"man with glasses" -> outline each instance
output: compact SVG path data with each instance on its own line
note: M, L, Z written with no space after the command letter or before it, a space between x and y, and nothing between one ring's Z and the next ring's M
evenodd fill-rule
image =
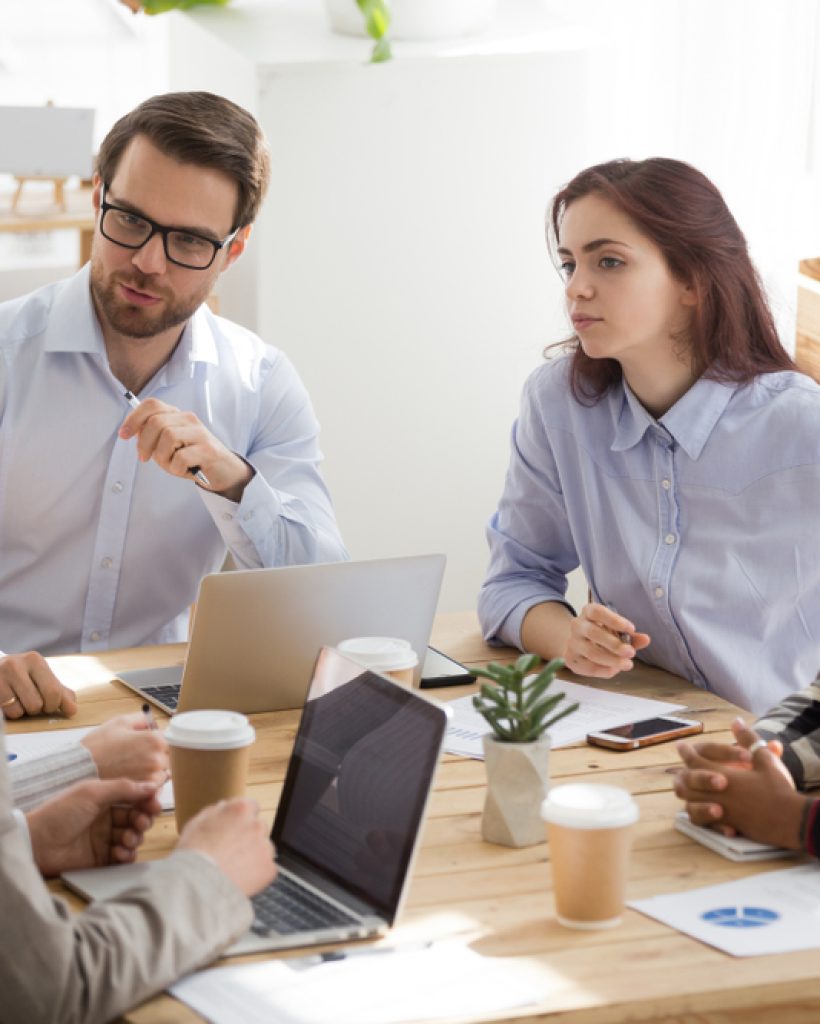
M220 97L201 92L168 94L149 99L117 122L103 141L98 157L92 197L98 216L90 263L72 278L0 306L0 650L14 653L0 659L0 709L10 718L40 711L74 713L75 696L58 681L40 655L179 641L186 637L188 610L204 573L218 570L228 550L239 568L341 560L347 557L319 470L318 425L303 385L286 357L241 327L213 315L204 303L218 278L243 252L269 180L269 154L260 128L248 112Z

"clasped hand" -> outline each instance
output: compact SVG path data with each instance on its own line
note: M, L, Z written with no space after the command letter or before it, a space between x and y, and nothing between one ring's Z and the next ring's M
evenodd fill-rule
M749 752L759 738L740 718L731 724L737 746L710 741L693 744L679 742L677 749L685 765L676 776L674 786L676 795L686 802L686 809L693 823L712 827L726 835L740 834L752 839L794 849L800 846L800 824L807 797L796 792L794 782L781 760L782 744L774 740Z

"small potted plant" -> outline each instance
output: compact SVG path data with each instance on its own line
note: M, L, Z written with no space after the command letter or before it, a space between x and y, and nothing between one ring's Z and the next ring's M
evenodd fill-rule
M534 654L522 654L513 665L503 666L492 661L485 669L471 669L475 675L488 679L493 683L482 683L479 694L473 698L474 707L486 720L492 731L483 737L488 785L482 819L482 835L486 840L506 846L521 847L544 841L544 830L539 811L547 789L550 740L547 730L558 721L578 709L578 702L558 709L566 693L552 693L549 689L557 673L564 665L563 659L555 659L544 666L541 658Z

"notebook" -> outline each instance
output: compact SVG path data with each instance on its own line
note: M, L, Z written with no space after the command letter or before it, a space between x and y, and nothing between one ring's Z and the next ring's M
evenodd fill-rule
M687 811L678 811L675 820L675 828L686 835L730 860L737 862L747 862L795 856L795 851L749 839L742 836L726 836L714 830L691 823Z
M408 640L423 664L445 566L445 555L434 554L399 558L235 571L207 575L201 581L187 657L185 663L118 673L116 678L164 711L216 708L252 713L302 707L318 649L351 637L365 635L399 636Z
M228 955L372 937L385 933L397 918L405 895L450 711L442 704L357 665L329 647L321 650L299 725L271 835L276 848L279 872L276 880L253 900L255 919L251 930L226 951ZM62 878L71 889L89 899L112 897L141 881L151 862L68 872Z

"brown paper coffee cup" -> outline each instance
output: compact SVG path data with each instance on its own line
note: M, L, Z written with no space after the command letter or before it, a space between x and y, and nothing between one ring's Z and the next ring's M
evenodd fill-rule
M187 821L205 807L224 799L245 795L250 750L255 738L255 732L245 716L236 712L217 710L200 710L175 714L165 734L169 747L177 829L180 833Z
M408 641L400 638L367 636L347 639L337 644L337 650L348 658L371 670L387 676L404 686L413 686L414 670L418 663L418 657Z
M637 804L626 791L612 786L577 784L552 787L541 808L541 816L547 823L557 920L567 927L586 929L613 927L619 923L624 907L632 828L639 815Z

